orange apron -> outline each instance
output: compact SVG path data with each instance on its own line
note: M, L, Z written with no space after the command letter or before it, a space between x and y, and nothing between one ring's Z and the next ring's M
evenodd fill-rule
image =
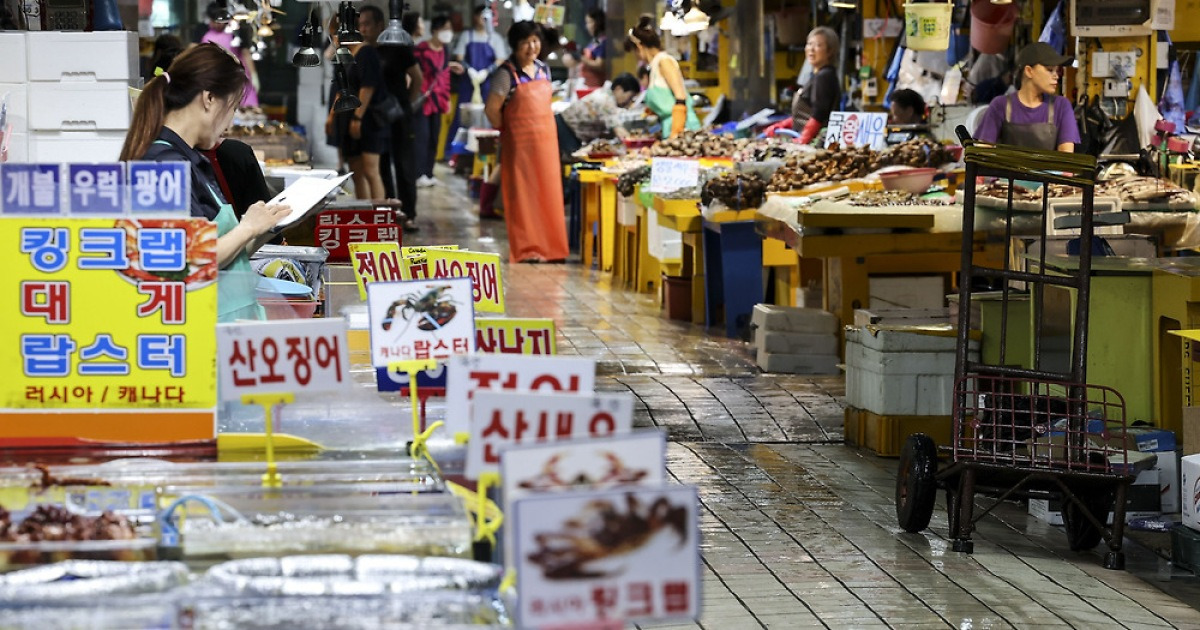
M501 184L511 261L561 261L567 258L569 251L566 229L556 123L551 110L552 88L548 77L542 75L541 68L534 78L523 83L511 62L508 66L513 78L512 95L502 111L503 125L501 136Z

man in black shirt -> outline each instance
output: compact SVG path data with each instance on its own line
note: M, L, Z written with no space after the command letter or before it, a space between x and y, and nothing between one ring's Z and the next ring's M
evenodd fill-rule
M406 232L413 232L418 229L415 223L417 190L416 183L417 177L415 160L413 156L412 101L419 97L423 76L411 45L377 44L377 40L385 24L382 11L376 7L368 5L362 7L360 14L360 30L367 39L367 43L377 47L382 63L385 88L398 99L405 114L392 124L388 151L381 158L380 169L388 196L398 198L405 216L403 227ZM395 175L394 181L392 175L393 167Z

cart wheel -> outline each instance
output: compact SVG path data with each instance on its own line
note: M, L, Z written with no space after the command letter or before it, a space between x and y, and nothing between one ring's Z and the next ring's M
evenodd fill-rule
M953 539L957 539L960 531L960 525L959 521L961 502L961 494L955 483L948 484L945 492L946 496L948 531L948 538Z
M1063 519L1069 547L1073 551L1085 551L1094 548L1101 540L1103 536L1103 531L1095 527L1075 502L1064 500L1063 511ZM1097 519L1102 521L1107 518L1108 512L1112 506L1113 498L1109 492L1079 494L1077 497Z
M924 530L930 522L936 499L937 482L935 477L937 470L936 446L932 439L923 434L913 434L908 437L901 451L896 489L896 513L899 525L906 531L912 533Z

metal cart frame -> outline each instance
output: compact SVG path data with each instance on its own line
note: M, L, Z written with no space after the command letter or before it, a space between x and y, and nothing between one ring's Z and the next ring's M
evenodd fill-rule
M1130 463L1131 446L1124 442L1125 432L1109 432L1125 426L1124 401L1115 390L1086 384L1088 313L1092 254L1095 163L1094 157L1008 147L974 146L964 137L966 160L952 441L944 450L949 462L939 468L937 444L923 434L910 435L901 452L896 493L897 520L905 531L916 532L927 528L939 487L946 491L949 531L955 552L972 553L975 525L1002 501L1015 497L1060 499L1069 546L1073 550L1089 550L1103 539L1108 547L1103 566L1110 569L1124 569L1122 546L1126 490L1136 473ZM1051 184L1070 186L1081 190L1080 241L1077 269L1051 273L1046 269L1049 191ZM1009 193L1004 219L1004 269L975 266L973 257L976 222L976 182L980 176L1009 180ZM972 360L970 352L972 278L992 279L1003 284L999 365ZM1012 257L1014 180L1042 182L1041 254L1027 271ZM1075 290L1070 352L1065 371L1043 366L1046 287L1060 287ZM1005 365L1011 283L1024 282L1034 296L1032 369ZM975 510L976 495L996 497L984 510ZM1104 522L1111 507L1114 524Z

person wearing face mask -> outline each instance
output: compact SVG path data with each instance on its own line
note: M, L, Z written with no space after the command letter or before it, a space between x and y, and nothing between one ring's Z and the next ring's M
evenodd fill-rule
M414 126L414 147L417 157L418 186L429 187L438 183L433 174L441 128L441 117L450 110L450 73L461 71L461 63L450 61L448 45L453 40L453 31L448 16L438 15L433 18L430 25L432 37L416 46L416 55L423 76L422 103L416 108Z
M1075 146L1080 140L1077 124L1070 101L1056 93L1062 67L1071 63L1071 59L1060 54L1048 44L1039 42L1026 46L1017 54L1015 74L1018 88L1017 92L998 96L991 101L975 132L975 139L987 143L999 143L1039 149L1073 152Z
M615 136L622 139L629 134L622 125L623 112L631 106L640 91L640 84L632 74L625 73L616 77L612 82L611 87L598 89L572 104L565 110L556 116L560 154L565 157L569 157L583 145L596 139Z
M221 272L218 277L218 321L227 322L242 319L262 319L264 314L256 299L257 275L250 266L249 248L291 212L290 207L259 202L249 205L240 222L221 191L211 164L199 151L213 148L231 123L248 81L240 61L215 44L201 44L184 52L173 61L167 71L147 83L138 100L120 157L121 161L178 161L190 164L191 180L191 216L216 222L218 234L216 257Z
M549 67L538 59L542 46L543 33L540 26L528 20L514 23L507 34L513 53L509 60L492 74L492 88L484 111L492 126L500 130L500 175L510 260L516 262L563 262L569 253L563 204L562 173L557 144L555 119L551 109L552 92ZM495 187L489 184L481 192L481 210L496 195Z

